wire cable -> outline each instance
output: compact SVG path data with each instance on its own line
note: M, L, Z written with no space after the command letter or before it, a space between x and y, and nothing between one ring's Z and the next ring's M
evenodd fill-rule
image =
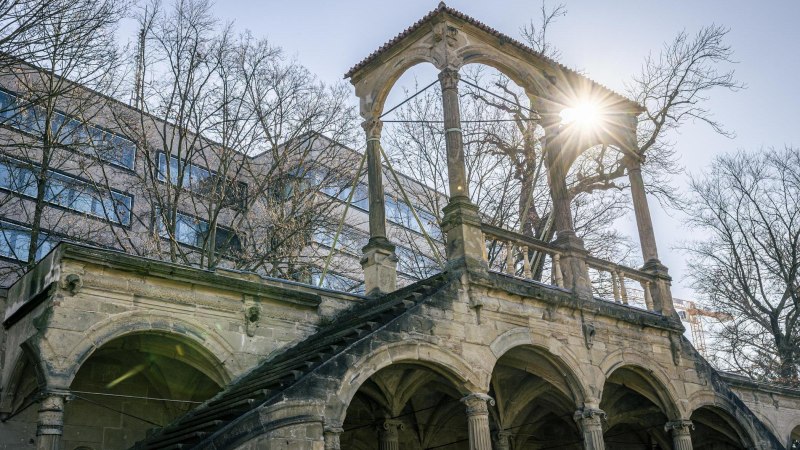
M438 80L435 80L423 88L390 109L379 116L379 120L380 119L394 111L406 103L411 100L437 83Z

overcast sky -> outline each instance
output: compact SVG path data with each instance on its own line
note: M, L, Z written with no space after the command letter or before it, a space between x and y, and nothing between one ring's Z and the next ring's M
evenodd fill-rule
M616 90L622 91L624 82L640 68L643 58L684 29L692 33L708 23L730 27L729 41L735 52L737 78L747 85L747 89L736 93L716 91L708 104L718 119L737 135L734 139L722 138L701 124L688 124L675 139L682 164L688 173L696 174L718 154L743 149L754 150L773 146L800 145L800 26L800 1L757 2L753 1L649 1L637 0L593 1L565 0L568 12L553 28L550 40L562 51L561 62ZM399 1L356 0L316 1L310 0L274 1L218 0L214 10L222 20L234 22L238 29L250 29L256 36L266 37L297 59L325 82L336 84L350 67L437 6L438 1L403 0ZM513 37L518 37L520 27L538 15L539 0L452 0L447 4ZM679 219L668 217L655 201L651 201L661 260L670 268L675 280L675 296L689 299L693 296L686 286L684 256L673 247L688 237ZM685 187L686 179L678 179L677 184Z

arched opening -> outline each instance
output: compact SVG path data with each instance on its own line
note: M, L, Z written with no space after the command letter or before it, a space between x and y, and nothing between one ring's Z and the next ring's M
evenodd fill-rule
M637 367L626 366L613 371L606 381L600 405L600 409L606 412L608 418L604 428L604 439L608 450L622 449L627 450L672 450L672 439L665 430L665 425L676 415L674 406L665 387L651 376L648 372Z
M493 412L493 433L497 448L512 449L537 448L583 449L582 438L573 416L582 397L581 391L574 377L569 375L570 371L554 357L532 346L522 346L513 348L501 357L493 370L490 395L496 400L496 406Z
M735 418L725 411L719 408L711 406L704 406L695 410L690 417L695 429L691 431L693 450L743 450L748 448L747 435Z
M220 364L213 355L197 343L176 335L149 332L131 334L111 340L93 352L79 369L70 387L72 398L65 406L63 444L68 449L79 447L100 448L127 448L143 438L148 429L165 425L175 418L217 393L227 380L219 373Z
M789 444L787 448L790 450L800 450L800 425L798 425L791 432Z
M460 401L465 394L440 373L422 365L406 363L397 363L379 370L361 385L348 406L340 440L342 448L357 450L371 450L377 448L408 448L419 449L438 448L449 449L468 448L467 420L464 404Z

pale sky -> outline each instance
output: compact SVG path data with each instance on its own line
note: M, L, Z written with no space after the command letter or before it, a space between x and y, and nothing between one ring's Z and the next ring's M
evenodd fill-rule
M688 173L696 174L716 155L741 149L754 150L773 146L800 145L800 26L800 1L757 2L753 1L667 1L617 0L613 1L565 0L568 13L554 25L550 39L562 52L561 62L618 91L622 91L624 82L637 72L648 52L657 52L662 44L684 29L691 33L708 24L723 25L731 29L728 40L735 52L737 77L748 89L735 93L723 91L714 92L708 105L718 119L737 135L733 140L718 136L703 124L688 124L675 139L681 162ZM371 1L359 0L316 1L312 0L276 1L218 0L214 10L220 19L234 22L237 29L250 29L256 37L265 37L297 59L326 83L341 82L343 74L353 65L437 6L438 0ZM538 16L539 0L450 0L447 4L513 37L519 37L519 27ZM673 275L675 297L692 299L692 292L686 285L684 255L673 247L689 235L678 218L670 218L655 201L651 200L660 256ZM685 176L675 181L678 186L686 187ZM630 234L636 233L631 217Z

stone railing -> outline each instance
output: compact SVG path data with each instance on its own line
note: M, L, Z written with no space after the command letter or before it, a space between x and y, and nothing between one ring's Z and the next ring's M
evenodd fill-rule
M655 310L652 290L655 280L652 275L642 271L603 260L595 257L589 256L586 261L590 274L594 296L603 300L607 300L651 311Z
M552 244L484 223L481 227L485 243L483 259L488 262L490 271L501 273L562 288L566 288L564 272L568 266L562 263L565 254L562 248ZM585 261L591 286L592 296L597 299L619 303L627 306L650 311L656 311L653 287L657 281L652 274L587 255Z
M564 288L564 279L560 261L561 257L560 249L549 243L494 226L483 224L482 229L486 245L484 249L484 259L489 262L489 270Z

